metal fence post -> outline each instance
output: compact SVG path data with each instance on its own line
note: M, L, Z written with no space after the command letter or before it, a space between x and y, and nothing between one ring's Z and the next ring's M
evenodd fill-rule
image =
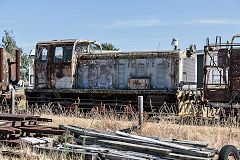
M142 128L143 122L143 96L138 96L138 104L139 118L139 124L140 128Z
M15 91L13 88L11 91L11 107L10 112L11 114L15 114Z

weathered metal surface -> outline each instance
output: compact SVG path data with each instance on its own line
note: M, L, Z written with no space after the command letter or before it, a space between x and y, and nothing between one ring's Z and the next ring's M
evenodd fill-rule
M18 134L22 131L21 130L13 127L0 127L0 134Z
M173 90L129 90L112 90L104 89L100 90L92 89L26 89L26 92L30 94L37 93L43 93L41 94L48 93L63 93L68 94L72 93L79 94L97 94L95 93L104 94L138 94L147 94L145 95L152 94L173 94L173 96L176 92Z
M38 116L32 116L20 114L9 114L1 113L0 116L0 120L4 120L17 121L23 121L30 120L43 121L50 122L53 120L46 118L41 118Z
M42 118L38 116L23 115L11 114L0 114L0 120L4 120L6 121L1 121L0 132L0 139L4 139L9 138L7 139L15 138L20 136L23 137L25 133L28 135L33 134L31 133L38 134L47 134L62 135L65 131L57 127L53 127L44 125L40 125L41 122L51 122L52 120L53 119L43 118ZM1 144L1 140L0 142Z
M11 62L14 62L13 58L8 52L4 51L3 52L3 65L2 70L3 68L3 74L2 83L6 86L7 86L12 82L10 81L15 80L16 71L15 64L11 64Z
M207 116L207 107L206 107L203 105L198 105L202 102L203 102L203 94L202 90L181 90L177 92L178 108L178 114L181 116L191 116L202 117L206 118Z
M76 55L78 52L89 53L94 53L94 46L100 45L96 42L88 40L63 40L59 41L54 41L39 42L36 49L35 70L35 84L36 88L54 88L58 89L67 88L72 88L74 79L74 75L76 71ZM74 46L74 51L73 49ZM99 49L101 52L100 48Z
M20 139L21 141L26 143L29 144L33 145L42 144L46 144L50 142L53 142L54 139L53 138L43 137L42 138L38 137L34 138L36 137L21 137Z
M16 53L16 62L14 62L14 60L12 56L7 52L2 49L4 48L0 48L0 89L1 93L0 95L4 92L8 90L6 89L11 89L11 85L16 85L18 82L20 78L20 50L17 50Z
M112 99L125 100L127 95L130 101L134 101L136 95L145 95L147 100L150 96L154 95L158 97L158 99L156 103L161 104L165 101L172 103L176 97L176 92L180 86L182 89L184 85L189 85L196 86L196 74L194 73L196 70L196 55L192 54L187 54L186 50L149 51L117 52L101 52L100 44L89 40L63 40L57 41L53 41L39 42L36 47L35 68L35 85L34 89L29 89L25 90L27 95L30 96L29 102L34 100L30 97L39 97L41 102L44 97L49 97L48 102L57 102L50 98L61 98L61 97L77 99L95 99L96 97L102 100L107 99ZM66 101L61 101L60 104L64 104L66 107ZM68 104L75 104L71 99ZM101 104L93 104L93 106L99 105ZM183 72L187 74L188 78L183 73ZM191 65L190 69L186 68Z
M163 58L161 54L157 53L153 53L148 55L158 55L160 58L149 58L147 54L143 54L143 59L136 57L138 59L134 59L131 54L127 55L126 52L123 58L122 59L119 52L115 55L121 59L108 57L114 55L108 54L105 59L102 59L103 55L99 55L100 59L96 59L98 55L93 56L89 55L84 55L85 59L90 58L87 60L82 60L81 57L78 59L76 80L73 87L81 89L121 89L126 90L132 88L128 88L128 79L135 78L141 79L144 78L149 78L150 84L145 88L137 88L140 89L162 89L175 90L178 84L177 81L176 70L179 70L170 64L174 63L178 63L171 56ZM137 56L140 53L136 53Z
M16 67L15 78L14 82L13 80L11 80L13 85L15 85L19 82L20 78L20 49L16 50L16 59L15 65Z
M175 90L178 86L178 58L183 51L173 50L175 51L159 51L137 52L119 52L101 53L100 46L98 43L87 40L64 40L60 41L55 41L39 42L36 49L35 72L35 88L48 89L99 89L125 90L132 89L128 87L128 79L135 78L149 78L149 85L146 87L138 87L134 89L148 89Z
M203 56L204 58L203 54L198 54L197 57L197 88L203 88Z
M186 54L183 51L179 57L179 79L180 85L178 86L184 89L195 89L197 84L197 55L195 54L190 55Z
M3 54L3 48L0 48L0 82L2 82L3 78L4 71L3 68L4 67L3 60L3 56L4 52Z
M132 79L128 79L128 88L131 89L149 89L150 87L150 79L148 78L130 78Z
M55 127L45 126L28 126L24 127L19 127L19 130L20 128L22 132L33 133L49 134L60 135L64 134L66 132L63 130L59 129Z

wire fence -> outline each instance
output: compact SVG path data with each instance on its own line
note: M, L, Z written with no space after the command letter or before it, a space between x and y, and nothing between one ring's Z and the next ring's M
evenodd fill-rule
M20 114L25 114L38 115L45 114L67 116L72 116L82 118L95 118L104 117L108 118L113 117L120 120L134 121L138 118L139 114L137 106L137 101L104 100L87 99L55 98L50 98L46 97L42 98L37 97L33 97L25 101L20 99L16 99L15 113ZM238 127L240 123L239 122L239 112L235 110L227 114L223 108L218 108L215 114L207 117L199 116L195 114L185 114L184 116L180 116L178 112L178 108L177 104L173 103L165 103L159 104L144 101L144 121L153 122L171 123L176 124L199 125L224 126L233 126ZM2 102L0 106L0 111L3 113L10 113L10 107L11 105L10 100L5 98Z

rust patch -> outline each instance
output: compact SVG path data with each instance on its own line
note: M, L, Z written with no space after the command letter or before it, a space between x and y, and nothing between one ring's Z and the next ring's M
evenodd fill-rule
M5 51L1 48L0 49L0 91L7 91L7 90L11 84L12 82L14 86L18 81L20 78L20 51L21 50L17 51L17 63L15 62L13 58L9 53Z
M148 78L144 78L146 79L129 79L128 82L128 88L131 89L149 89L150 87L150 79Z

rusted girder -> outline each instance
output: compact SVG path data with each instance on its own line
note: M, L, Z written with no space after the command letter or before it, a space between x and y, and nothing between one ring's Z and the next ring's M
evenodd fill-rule
M19 82L20 78L20 49L16 50L16 77L14 81L13 80L12 84L15 85Z
M0 82L4 81L3 80L3 71L4 73L3 68L3 56L4 52L3 54L3 48L0 48Z

